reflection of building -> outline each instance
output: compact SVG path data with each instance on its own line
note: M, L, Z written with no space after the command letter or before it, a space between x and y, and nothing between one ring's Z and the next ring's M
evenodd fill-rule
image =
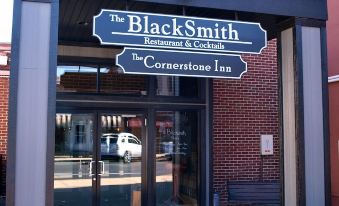
M145 90L146 85L143 78L141 76L133 75L124 75L116 68L106 69L108 68L100 68L101 73L100 74L102 79L100 83L100 91L104 93L119 93L140 94L140 92ZM58 82L57 86L59 91L65 91L88 92L92 92L96 90L95 86L96 78L96 68L92 68L92 70L82 67L73 67L75 71L71 71L66 69L64 73L57 76ZM128 83L133 82L133 85Z
M55 142L58 146L56 152L61 155L69 153L69 150L79 154L87 153L92 150L93 142L93 138L91 134L91 130L93 130L93 122L89 117L87 120L82 117L78 119L78 116L73 116L70 114L56 114L56 136L57 136L56 140L59 140L60 131L62 134L62 142Z

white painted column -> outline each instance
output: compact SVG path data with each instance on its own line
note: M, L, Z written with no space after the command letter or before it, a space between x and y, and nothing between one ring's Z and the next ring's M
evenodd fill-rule
M293 29L289 28L281 33L281 64L282 68L281 73L282 80L283 112L283 130L284 138L283 136L284 156L284 192L285 196L284 200L286 206L297 206L297 163L296 156L296 130L295 126L296 120L295 108L296 110L295 101L295 81L294 54L294 44Z
M284 204L287 206L323 206L328 205L328 201L326 197L328 190L328 177L324 176L327 169L325 145L327 136L326 127L327 122L324 118L327 107L323 101L327 94L322 83L328 79L323 75L326 70L323 66L324 49L322 45L324 41L322 40L321 27L312 27L296 25L281 32L280 45L282 93L283 148L282 148L284 159ZM310 24L303 21L297 22L297 24ZM321 25L318 21L313 25Z
M323 104L322 75L321 42L320 28L312 27L301 27L302 37L302 55L303 75L304 119L304 136L305 158L305 176L306 206L325 206L325 191L324 158L324 143L323 110Z
M18 93L17 114L16 159L15 206L25 206L29 205L40 206L45 206L46 162L46 158L47 110L48 90L49 46L51 9L51 5L47 3L26 2L22 2L21 31L20 44Z
M56 52L56 43L57 34L54 34L56 26L51 26L52 19L55 18L52 11L53 5L52 1L24 1L16 0L14 10L15 20L13 26L13 54L11 71L13 70L11 78L10 92L9 135L7 189L7 206L45 206L51 204L51 196L47 194L54 177L49 175L48 170L53 170L50 163L50 158L54 151L51 148L55 138L51 134L54 130L53 124L55 112L55 90ZM51 47L51 38L55 45Z

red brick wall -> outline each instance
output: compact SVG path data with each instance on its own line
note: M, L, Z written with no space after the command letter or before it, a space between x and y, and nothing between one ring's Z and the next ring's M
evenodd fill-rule
M0 196L6 195L5 194L5 174L6 165L7 143L7 129L8 105L9 83L9 70L10 60L11 54L10 56L11 45L9 44L0 44L0 55L3 56L7 56L8 58L7 62L8 61L6 65L0 65L0 157L1 155L0 162Z
M214 135L213 144L213 159L214 191L220 194L221 205L227 205L227 199L226 182L230 180L249 181L259 181L262 174L263 181L279 180L280 172L279 144L278 87L276 41L274 40L269 42L268 46L261 55L244 55L243 58L248 64L248 71L243 76L241 80L225 80L213 79L213 86L214 91L213 100L213 131ZM263 160L263 172L261 175L260 136L263 134L270 134L274 135L274 156L265 156Z
M0 162L0 192L0 196L4 195L5 193L5 178L6 172L5 174L6 164L7 144L7 128L8 104L9 84L9 78L7 77L1 77L0 75L0 157L1 155Z
M9 61L7 65L0 65L0 155L6 156L7 146L7 123L8 117L7 119L8 113L8 104L9 84ZM10 58L10 54L3 53L5 52L1 50L0 50L0 54L2 55L6 55ZM1 49L2 44L1 46L0 44L0 49Z
M7 77L0 77L0 154L5 155L6 155L7 147L7 125L8 107L8 103L9 83L9 78Z

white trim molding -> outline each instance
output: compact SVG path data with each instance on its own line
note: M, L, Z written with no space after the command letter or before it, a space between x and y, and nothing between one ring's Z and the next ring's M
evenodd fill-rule
M328 83L331 83L339 81L339 75L336 75L328 77Z
M3 77L7 77L8 78L10 74L10 71L8 70L0 70L0 78Z

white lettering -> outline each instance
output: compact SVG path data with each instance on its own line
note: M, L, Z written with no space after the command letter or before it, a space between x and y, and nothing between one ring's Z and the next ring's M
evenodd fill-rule
M217 22L215 25L215 30L214 28L215 34L215 38L219 38L217 39L221 38L219 36L219 26Z
M218 72L218 60L215 60L215 71Z
M226 35L227 29L224 27L221 28L222 39L227 39L227 33Z
M143 59L144 65L148 68L152 69L153 68L157 69L176 70L184 70L195 71L208 72L211 70L211 66L210 65L196 64L192 64L192 62L185 63L179 64L178 63L162 62L157 61L154 56L149 55L144 58Z
M155 23L152 23L150 27L151 29L150 30L151 34L160 34L160 32L159 25Z
M149 58L153 60L154 60L154 57L149 55L145 57L144 60L144 65L148 68L153 68L154 66L155 65L150 65L148 64L148 60Z
M151 22L148 16L141 17L136 15L127 15L129 19L129 25L128 32L135 33L140 33L156 35L177 36L181 37L182 36L196 38L204 38L212 41L212 39L218 39L239 41L239 34L237 30L233 28L233 23L224 24L216 23L209 27L199 26L196 27L196 22L190 19L181 24L179 23L177 18L172 18L170 23L161 24L158 22ZM206 43L198 43L201 45L195 45L195 47L202 48L206 48L213 47L212 43L204 42ZM115 16L115 15L111 15L111 21L123 20L121 18ZM217 48L218 47L218 43L213 42Z
M170 32L167 30L168 31L164 30L167 29L165 28L170 29L170 25L168 24L164 24L161 28L161 32L165 35L169 35L172 33Z
M129 27L128 32L138 33L139 32L142 30L141 19L139 16L131 15L127 15L129 18ZM138 28L134 29L134 27L135 26Z
M173 20L172 18L173 26L173 35L177 36L180 35L178 36L183 36L183 33L179 30L184 26L177 25L177 21L175 17Z
M185 22L185 26L190 32L191 30L191 34L186 30L185 32L186 36L191 37L193 37L195 34L195 30L194 25L195 27L195 22L192 20L188 20Z
M218 72L224 72L228 73L232 72L232 68L229 66L219 66L218 64L218 60L215 60L215 70L213 71Z
M197 33L197 37L202 38L213 38L213 34L212 34L213 32L211 28L201 27L197 27L198 32Z
M145 34L149 33L148 28L148 16L144 16L144 20L145 24L144 26L145 30L144 28L144 33L147 33Z
M231 40L235 39L233 40L239 40L238 34L237 30L233 30L232 28L232 24L230 24L232 23L228 24L229 38ZM233 35L234 33L235 37L233 39Z

